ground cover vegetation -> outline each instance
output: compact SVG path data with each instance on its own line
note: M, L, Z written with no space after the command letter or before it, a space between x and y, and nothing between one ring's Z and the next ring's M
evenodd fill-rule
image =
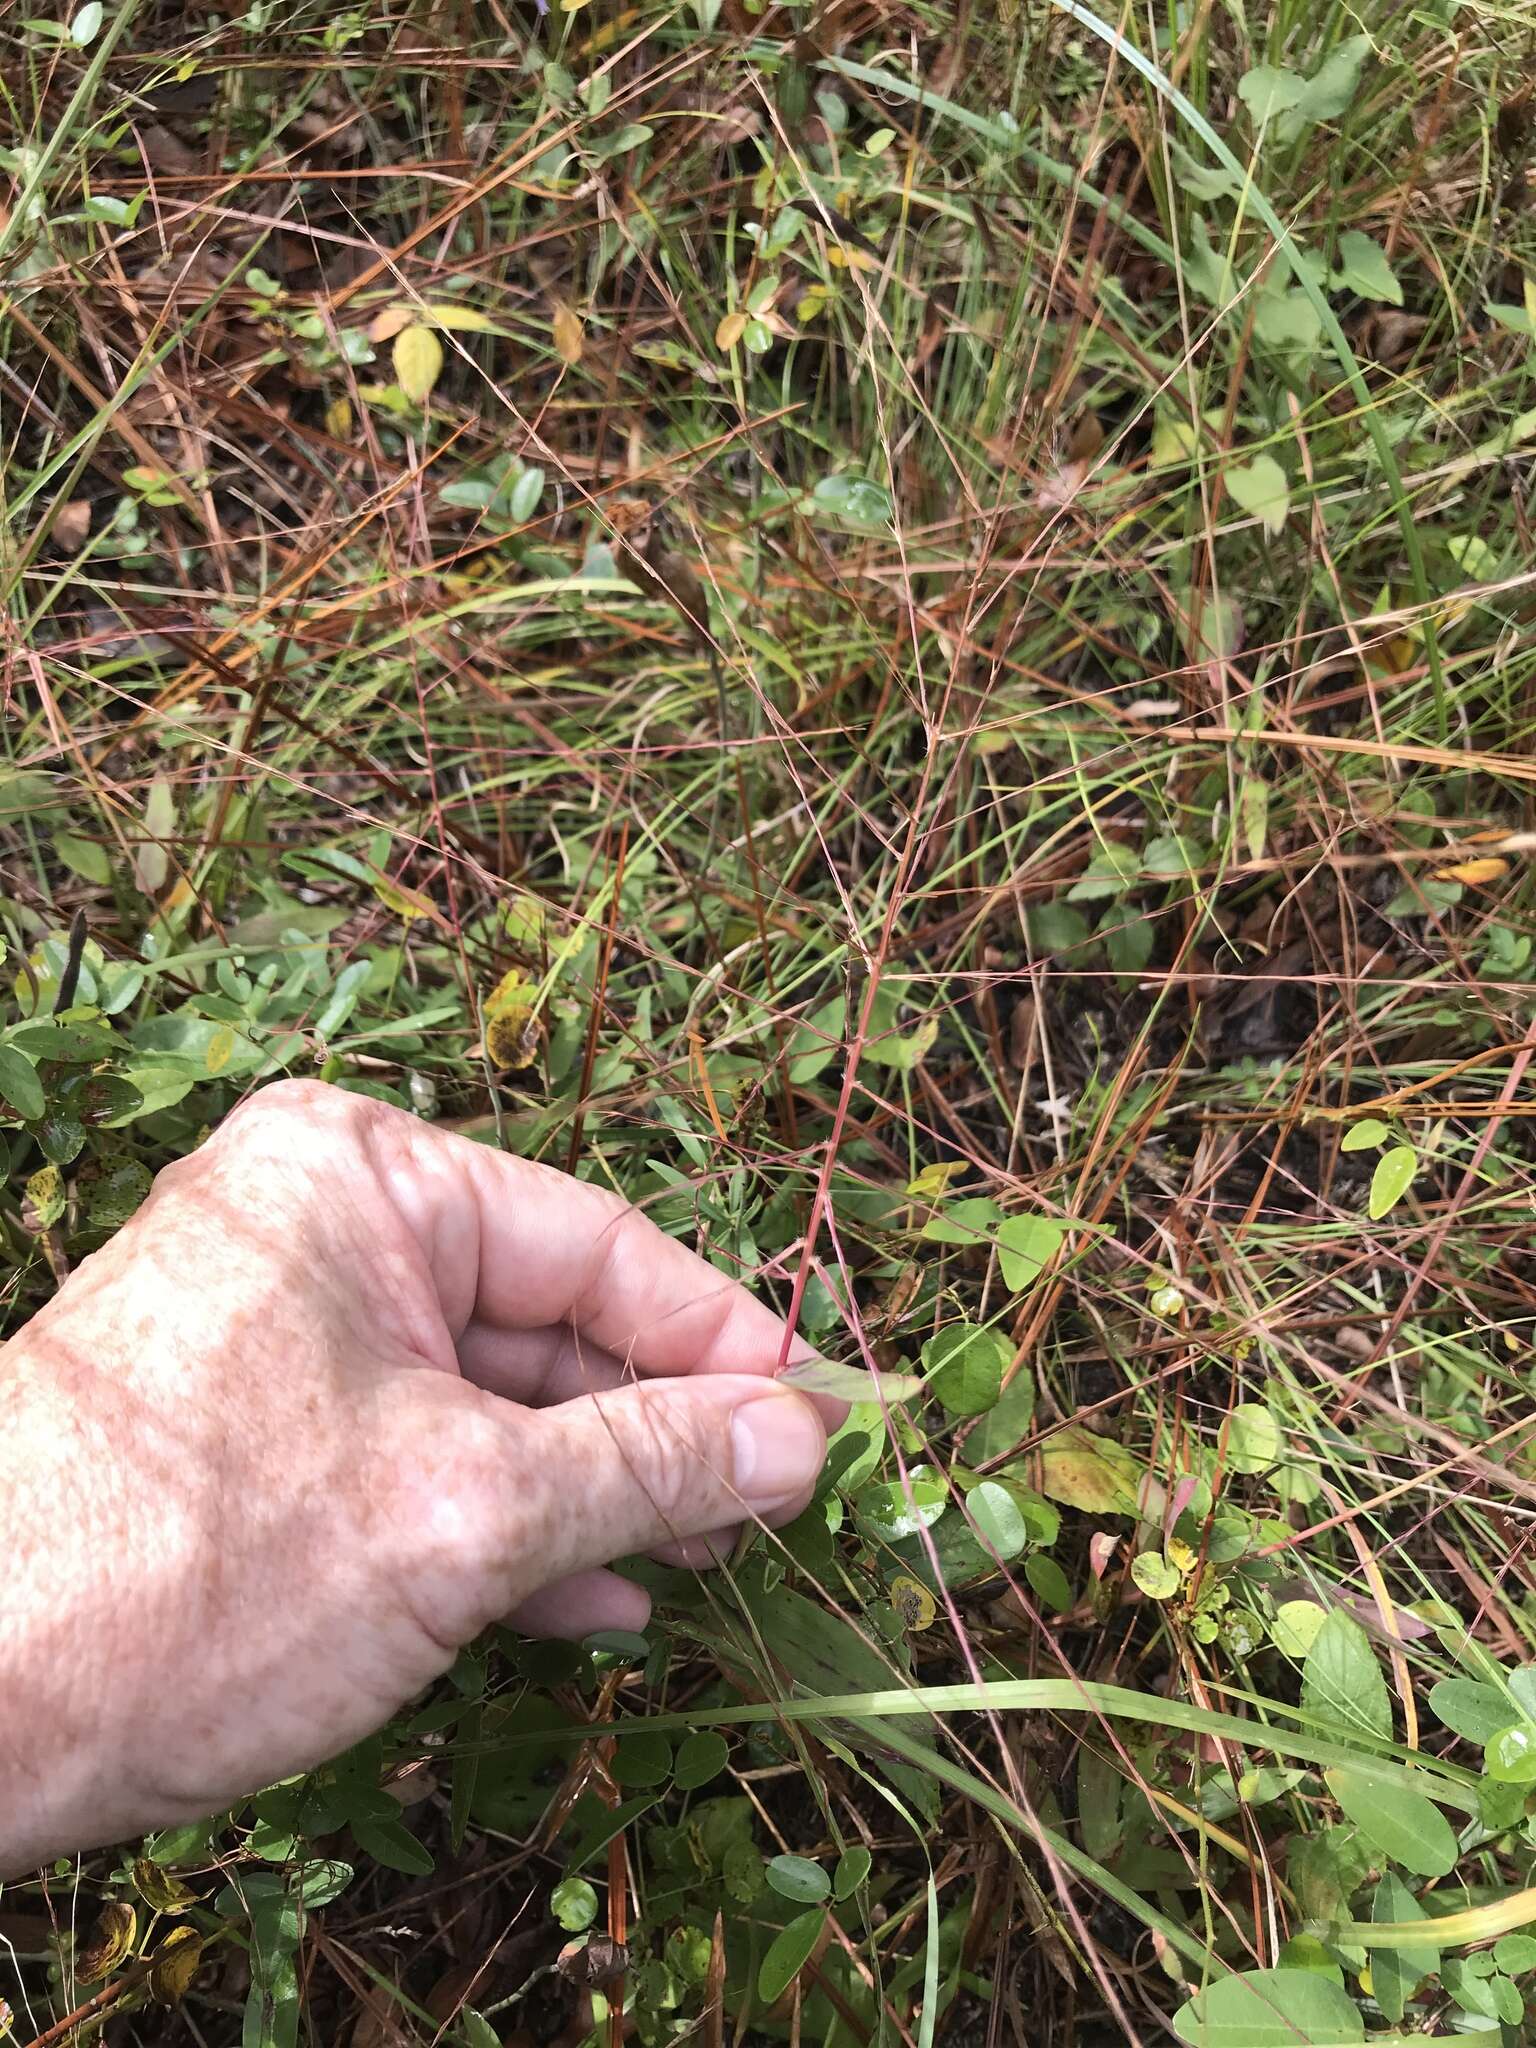
M1536 1941L1536 1457L1533 1453L1531 448L1536 443L1529 13L1465 0L1091 10L1082 0L685 0L84 3L0 18L0 576L2 580L0 1211L10 1328L135 1209L155 1172L270 1077L314 1073L610 1185L795 1318L860 1395L808 1513L708 1577L641 1564L657 1605L648 1636L570 1647L491 1638L369 1744L202 1825L57 1868L0 1896L0 1974L18 2040L548 2048L1195 2043L1211 2048L1526 2033Z

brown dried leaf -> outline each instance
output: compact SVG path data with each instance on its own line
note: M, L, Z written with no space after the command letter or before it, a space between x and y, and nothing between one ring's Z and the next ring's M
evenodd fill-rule
M1508 861L1495 857L1482 857L1461 862L1438 869L1436 878L1459 882L1470 885L1484 884L1499 878L1508 871Z
M52 536L55 545L66 548L78 548L89 538L92 508L90 500L81 498L68 501L60 509L53 523Z
M602 1986L624 1975L629 1965L628 1948L605 1933L595 1932L566 1943L557 1956L556 1968L570 1981L584 1987Z
M367 331L369 340L376 343L392 340L406 328L417 322L417 311L413 306L396 304L382 309L371 321Z
M556 301L552 312L551 329L556 352L566 364L573 367L581 362L584 349L584 324L574 308L564 301Z

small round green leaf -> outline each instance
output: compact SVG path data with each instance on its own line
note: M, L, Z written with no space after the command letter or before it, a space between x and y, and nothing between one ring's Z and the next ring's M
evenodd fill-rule
M687 1737L678 1750L672 1781L681 1790L692 1790L709 1782L724 1768L729 1756L729 1747L726 1738L711 1730L704 1730Z
M1377 1118L1364 1118L1346 1131L1341 1140L1341 1151L1352 1152L1376 1148L1387 1142L1391 1135L1389 1127Z
M1270 1409L1260 1403L1243 1403L1234 1409L1229 1422L1226 1443L1227 1462L1239 1473L1251 1474L1260 1472L1276 1462L1284 1448L1280 1427Z
M816 1862L798 1855L780 1854L767 1862L765 1872L769 1886L782 1896L800 1903L813 1904L828 1898L832 1888L827 1872Z
M1519 1785L1536 1784L1536 1727L1527 1722L1518 1722L1500 1730L1490 1737L1486 1745L1484 1763L1487 1775L1496 1782Z
M571 1933L578 1933L593 1925L598 1909L598 1896L593 1886L581 1877L570 1877L555 1886L551 1894L551 1910L560 1927Z
M658 1732L641 1730L620 1737L616 1744L610 1770L615 1782L626 1787L649 1788L665 1784L672 1774L672 1747L666 1736Z
M1180 1575L1176 1567L1157 1552L1149 1550L1139 1554L1131 1561L1130 1576L1139 1589L1150 1599L1162 1601L1172 1598L1179 1591Z

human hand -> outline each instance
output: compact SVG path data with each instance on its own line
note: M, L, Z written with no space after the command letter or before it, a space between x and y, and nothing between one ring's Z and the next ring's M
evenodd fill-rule
M784 1328L772 1313L613 1195L446 1134L375 1101L316 1083L283 1083L249 1100L199 1151L161 1174L136 1218L85 1263L0 1356L0 1526L9 1526L0 1704L0 1867L12 1868L204 1814L358 1741L449 1666L457 1650L498 1618L542 1634L644 1625L647 1595L601 1566L640 1549L701 1563L744 1518L787 1520L809 1500L824 1454L824 1426L810 1400L772 1384Z

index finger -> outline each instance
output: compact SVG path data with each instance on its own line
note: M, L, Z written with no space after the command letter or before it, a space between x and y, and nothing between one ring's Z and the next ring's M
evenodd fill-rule
M458 1261L474 1253L473 1316L493 1329L512 1331L568 1322L587 1340L645 1375L714 1372L773 1374L785 1340L783 1321L742 1286L678 1243L622 1198L536 1162L521 1160L402 1116L410 1143L412 1172L406 1185L396 1179L393 1192L409 1208L421 1207L421 1235L436 1265L440 1249ZM814 1355L811 1346L797 1339L790 1349L789 1363Z

